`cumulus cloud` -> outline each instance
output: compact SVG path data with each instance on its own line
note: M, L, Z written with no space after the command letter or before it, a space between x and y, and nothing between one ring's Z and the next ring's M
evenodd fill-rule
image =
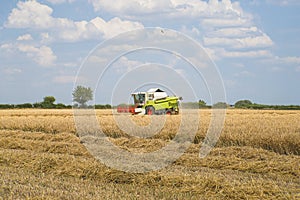
M225 13L233 15L240 15L242 11L238 3L233 3L229 0L224 0L220 1L216 0L203 1L199 0L162 0L158 1L140 0L130 0L126 1L120 0L115 0L113 4L108 0L90 0L93 6L95 11L104 11L112 13L116 15L125 16L129 16L133 17L138 15L151 14L163 14L166 16L172 17L185 16L189 17L210 16L220 15Z
M17 38L18 41L26 41L33 40L32 36L29 34L24 34L26 35L22 35Z
M18 50L24 53L29 57L31 58L37 63L43 66L48 66L53 65L53 64L57 57L54 54L51 48L50 48L46 46L37 47L30 45L25 45L21 44L19 45L18 46Z
M38 64L42 66L49 66L53 65L57 58L55 54L53 52L51 48L43 45L44 46L37 46L19 43L7 43L9 44L4 44L0 46L0 49L8 50L7 51L12 53L16 53L16 51L23 53L29 58L31 59Z
M252 36L254 35L254 36L258 35L262 33L257 27L253 26L249 27L236 27L224 28L220 28L216 30L211 31L209 35L212 37L221 37L236 38L240 38Z
M269 54L265 48L273 47L274 43L271 38L254 24L253 16L243 10L238 1L224 0L210 0L206 1L202 0L163 0L159 1L137 0L130 0L126 1L120 0L116 0L113 4L108 0L90 0L93 6L95 11L100 12L104 11L123 18L144 20L142 19L150 20L148 19L157 20L164 19L164 23L168 23L168 19L171 25L177 19L181 21L185 24L182 29L186 33L198 37L205 47L210 49L210 55L215 58L219 57L223 55L232 57L236 56L238 57L246 55L245 49L248 49L250 57L257 55L259 58L263 55L269 56ZM235 49L235 51L220 54L215 50L218 48ZM187 26L191 21L197 22L190 27ZM258 52L254 52L256 48Z
M65 18L56 18L52 16L53 9L36 1L27 1L18 3L17 8L13 9L9 16L5 26L11 28L21 28L32 29L41 31L41 40L42 44L47 44L58 39L71 42L92 39L107 39L126 31L143 28L143 24L134 20L142 21L145 19L161 23L162 16L165 24L172 23L177 19L183 21L186 25L182 27L185 33L189 33L194 36L197 35L199 40L206 48L210 49L210 55L215 58L226 55L235 56L243 56L246 54L245 49L248 49L250 55L255 55L262 56L262 52L266 52L265 48L273 47L274 43L270 37L256 26L253 21L253 16L245 12L240 6L239 2L228 0L211 0L207 1L201 0L163 0L159 1L139 0L130 0L126 1L120 0L116 0L112 3L107 0L88 0L93 6L95 11L100 12L104 11L116 16L109 20L105 20L99 17L94 18L89 21L75 21ZM234 53L223 53L219 54L218 48L234 49ZM60 3L67 2L67 0L51 0L52 3ZM193 20L192 28L188 25ZM238 53L239 49L242 52Z
M47 2L49 2L53 4L57 4L68 3L72 3L76 0L47 0Z
M287 63L294 64L300 64L300 57L276 57L276 60Z
M124 56L120 57L113 65L113 69L114 67L118 73L125 73L130 71L139 66L146 64L146 63L141 62L136 60L131 60Z
M300 57L291 56L289 57L284 57L274 56L270 59L265 59L264 62L266 62L270 64L274 64L279 65L277 64L291 66L296 66L300 65Z
M51 35L47 32L44 32L40 34L40 42L43 44L51 43L54 39L54 38L50 36Z
M143 28L143 25L137 22L133 22L128 20L122 20L116 17L108 21L106 21L98 17L89 21L73 21L69 19L65 18L56 18L52 16L53 9L46 5L41 4L36 1L26 1L24 2L20 2L17 4L17 8L13 9L8 18L7 22L5 23L5 27L10 28L23 28L40 30L44 31L47 30L47 35L52 34L53 37L67 41L75 41L94 38L98 38L102 36L106 39L120 33L134 29Z
M300 57L292 56L285 57L281 57L276 55L271 54L269 57L266 57L260 60L259 62L267 66L272 66L271 69L274 72L279 72L283 71L287 68L290 69L294 69L297 71L298 68L299 70L300 62Z
M47 5L43 5L39 3L36 1L27 1L23 2L19 1L17 5L17 8L14 8L10 14L8 18L8 22L4 25L9 28L43 28L45 29L49 27L53 27L55 23L59 23L57 22L61 20L55 21L51 16L53 10L49 7Z
M267 50L258 50L240 51L232 51L226 50L223 48L217 48L219 49L214 49L214 52L218 55L222 57L229 58L240 58L238 57L245 58L272 58L273 56L271 52Z
M123 32L140 28L143 28L143 25L137 22L133 22L124 20L120 20L122 19L116 17L107 22L101 18L99 17L97 17L90 21L97 29L102 31L103 34L105 39L109 38Z
M159 13L167 11L173 6L171 1L169 0L152 1L146 0L132 0L128 1L120 0L116 0L112 3L111 1L107 0L90 0L93 6L95 11L100 11L104 10L115 14L125 14L127 15L131 13L132 14L136 14L155 13Z
M205 37L204 40L204 44L207 46L226 46L230 48L240 49L249 48L260 48L269 47L273 45L273 41L265 34L263 34L259 36L246 37L242 38L235 38L229 37L231 38L221 37Z

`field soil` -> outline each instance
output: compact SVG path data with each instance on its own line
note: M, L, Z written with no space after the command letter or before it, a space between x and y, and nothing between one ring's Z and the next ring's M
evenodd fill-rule
M85 147L78 134L75 124L72 110L59 110L16 109L12 110L0 110L0 199L300 199L300 111L250 110L241 110L231 109L227 110L223 129L219 139L212 151L204 158L199 159L199 151L208 130L212 114L210 110L200 110L198 114L199 126L190 146L183 155L166 167L159 170L145 173L130 173L111 168L97 160ZM130 152L141 153L154 152L169 144L171 140L175 138L181 124L181 115L161 116L132 116L125 113L121 116L140 126L148 126L155 117L159 117L164 120L164 126L154 135L147 137L137 137L138 133L133 129L135 136L121 129L116 122L111 110L96 110L98 122L109 141L119 148ZM148 133L139 133L143 135Z

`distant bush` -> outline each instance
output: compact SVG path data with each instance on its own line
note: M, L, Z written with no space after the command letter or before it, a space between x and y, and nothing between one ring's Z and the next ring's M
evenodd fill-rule
M300 110L300 106L298 105L271 105L259 104L253 103L249 100L241 100L237 102L236 102L234 106L235 108L244 109L259 109L257 110L263 109L268 110L266 109L273 110Z
M199 103L197 102L183 102L182 104L181 102L181 107L185 109L198 109L199 107Z
M13 107L17 108L33 108L33 105L30 103L25 103L23 104L18 104Z
M101 105L102 104L98 104L94 106L96 110L97 109L110 109L113 107L109 104Z
M300 110L300 106L296 105L271 105L257 104L253 104L248 108L255 109L264 109L279 110Z
M14 105L12 104L0 104L0 109L10 109L14 108Z
M59 103L55 105L55 108L58 109L64 109L68 107L64 104L60 103Z
M187 109L192 109L207 108L211 108L211 106L206 105L206 102L202 100L197 101L199 102L183 102L181 103L181 107Z
M228 106L228 104L224 102L220 102L213 104L212 108L223 109L227 108Z

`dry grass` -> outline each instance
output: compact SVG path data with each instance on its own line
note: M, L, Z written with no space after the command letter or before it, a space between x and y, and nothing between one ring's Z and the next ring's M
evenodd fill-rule
M215 149L205 159L198 159L199 149L209 126L211 113L208 109L200 112L201 121L194 143L179 159L167 168L143 174L136 174L121 172L107 167L94 159L80 142L76 134L72 110L1 110L0 115L0 199L136 199L300 199L300 111L263 111L241 110L228 110L223 131ZM164 127L159 133L149 138L138 138L130 136L118 128L109 110L100 111L96 112L103 130L113 143L126 150L136 152L149 152L159 149L167 144L176 134L181 118L180 116L168 116ZM150 122L148 116L128 116L137 124L147 126Z

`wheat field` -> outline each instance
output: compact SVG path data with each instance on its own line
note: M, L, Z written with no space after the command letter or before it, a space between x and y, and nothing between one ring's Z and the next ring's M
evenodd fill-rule
M199 159L199 150L207 132L212 114L210 110L201 110L198 130L192 143L185 153L178 159L165 168L155 171L144 173L127 173L108 167L94 158L82 143L77 133L72 110L59 110L17 109L15 110L0 110L0 199L7 199L300 199L300 111L248 110L240 110L230 109L226 111L225 123L219 139L214 149L203 159ZM175 136L181 121L181 115L165 116L164 127L156 134L147 138L134 137L120 129L114 119L111 110L97 110L96 114L103 131L113 144L130 152L151 152L159 149L168 144ZM150 116L139 116L123 115L139 125L144 127L151 122Z

